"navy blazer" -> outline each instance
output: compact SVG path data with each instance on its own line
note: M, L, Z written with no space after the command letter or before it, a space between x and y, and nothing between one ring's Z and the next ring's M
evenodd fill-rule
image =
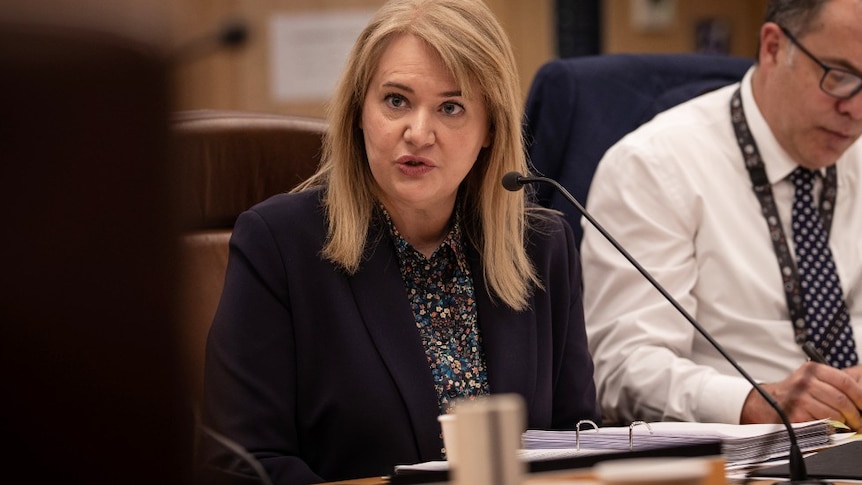
M383 224L376 220L370 231L362 267L351 277L319 255L327 232L318 189L301 193L276 195L242 214L234 227L224 291L207 341L204 409L205 423L240 444L258 458L276 484L301 484L391 474L394 466L441 459L441 432L438 422L438 398L402 278L395 250ZM588 351L583 318L580 264L571 228L556 215L543 231L529 234L529 253L546 290L536 290L529 311L516 312L492 299L487 293L480 259L474 250L469 256L477 297L478 321L485 351L491 393L519 393L526 401L529 428L573 428L579 419L600 419L595 404L592 361Z

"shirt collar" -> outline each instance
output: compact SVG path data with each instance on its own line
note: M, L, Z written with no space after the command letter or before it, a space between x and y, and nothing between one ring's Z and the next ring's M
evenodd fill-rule
M455 255L463 255L463 251L464 245L462 236L461 219L461 212L458 204L456 203L456 208L450 220L450 229L447 235L441 244L441 247L448 246ZM415 250L403 237L394 225L390 215L383 205L379 203L379 208L383 217L385 225L388 229L389 234L392 238L399 252L410 248ZM437 248L432 256L436 255L440 248ZM459 261L464 258L458 257Z
M765 167L770 184L775 184L787 178L799 166L780 145L768 125L754 98L752 84L752 79L756 66L747 71L741 82L741 97L746 121L757 145L762 160Z

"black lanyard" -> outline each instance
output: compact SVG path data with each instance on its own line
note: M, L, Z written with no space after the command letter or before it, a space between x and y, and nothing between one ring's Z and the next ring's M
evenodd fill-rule
M796 342L801 345L806 342L805 311L797 269L788 247L787 240L776 207L774 198L761 156L746 121L739 88L737 88L732 97L730 106L731 118L739 147L751 179L753 190L760 203L763 215L767 223L777 258ZM819 203L819 208L827 239L831 228L837 191L837 177L834 165L827 168L824 184Z

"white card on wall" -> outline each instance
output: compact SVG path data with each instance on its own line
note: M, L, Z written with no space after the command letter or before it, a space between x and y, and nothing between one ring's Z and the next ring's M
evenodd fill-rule
M357 10L351 11L335 10L330 12L280 13L272 15L270 22L269 48L271 97L279 101L315 101L329 98L344 68L347 57L357 37L373 15L374 10Z
M666 30L672 27L676 19L676 0L630 0L630 11L632 28L636 31L641 32L653 32Z

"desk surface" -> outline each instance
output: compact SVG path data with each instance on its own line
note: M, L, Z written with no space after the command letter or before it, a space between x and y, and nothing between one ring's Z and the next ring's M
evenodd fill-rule
M547 483L563 482L576 484L580 482L594 484L599 483L590 467L582 469L572 469L549 472L533 473L526 475L525 485L543 485ZM743 482L735 479L729 479L725 473L724 459L720 457L710 458L711 469L706 485L724 485ZM388 477L369 477L365 478L333 482L328 482L322 485L389 485ZM746 478L743 483L750 484L767 485L787 482L781 480L762 478ZM835 485L850 485L862 483L862 478L858 481L830 481ZM841 444L856 441L862 441L862 434L858 434L854 437L845 441Z
M525 485L542 485L546 483L557 483L561 482L572 483L597 484L598 482L591 468L544 472L530 473L526 475ZM704 485L726 485L724 466L724 460L720 457L709 458L711 467L709 478ZM366 478L332 482L321 485L387 485L389 482L387 477L370 477Z

